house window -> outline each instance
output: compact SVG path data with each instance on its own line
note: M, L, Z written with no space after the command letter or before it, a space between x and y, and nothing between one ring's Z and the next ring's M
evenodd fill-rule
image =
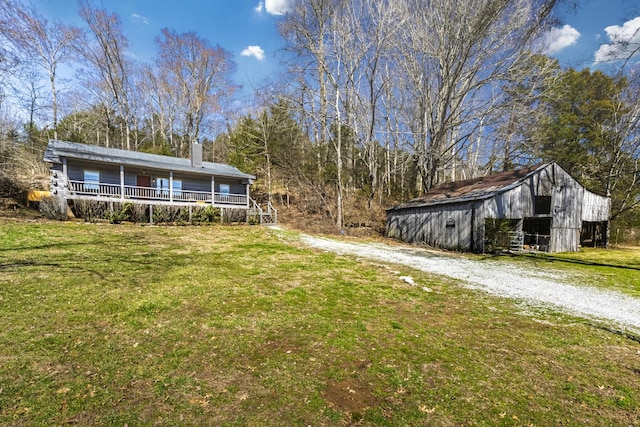
M84 190L96 192L99 190L100 176L99 171L91 170L84 170Z
M182 196L182 182L183 181L174 179L173 182L173 193L174 197L179 198Z
M169 195L169 179L167 178L157 178L156 181L156 187L158 191L158 195L159 194L163 197L168 197Z
M228 184L219 184L219 192L218 201L223 202L227 202L229 201L230 189L230 185Z
M535 196L534 215L551 215L551 196Z

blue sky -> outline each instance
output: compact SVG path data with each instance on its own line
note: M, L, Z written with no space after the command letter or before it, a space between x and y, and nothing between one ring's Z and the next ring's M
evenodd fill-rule
M267 76L278 71L278 61L274 55L283 46L275 27L280 15L287 10L287 0L173 0L169 1L155 0L92 0L92 4L118 14L123 23L124 31L130 42L130 55L142 61L149 61L157 54L154 39L160 35L160 29L167 27L180 33L195 31L199 36L207 39L213 45L217 45L231 52L237 65L235 81L249 90L261 86ZM41 15L51 20L79 26L83 26L82 20L78 16L77 0L35 0L35 4Z
M623 57L625 52L617 52L610 46L613 39L620 36L632 39L635 43L629 46L637 48L640 41L640 0L579 0L579 7L576 11L565 10L561 17L564 22L547 35L546 54L558 58L562 66L570 66L577 69L589 68L594 69L606 66L612 56L618 55Z
M162 28L167 27L179 32L195 31L201 36L233 53L237 67L235 81L247 90L262 86L265 79L279 70L278 61L275 55L282 44L276 29L276 24L281 15L287 11L289 0L94 0L95 4L119 15L123 22L125 33L131 44L131 55L143 61L148 61L155 56L154 38L158 36ZM612 49L606 47L617 34L635 35L635 41L640 42L640 0L579 0L580 5L576 13L568 11L561 16L563 23L545 37L543 51L559 59L563 66L571 66L578 69L604 66L596 59ZM35 0L35 4L42 15L50 19L78 25L82 24L77 14L77 0Z

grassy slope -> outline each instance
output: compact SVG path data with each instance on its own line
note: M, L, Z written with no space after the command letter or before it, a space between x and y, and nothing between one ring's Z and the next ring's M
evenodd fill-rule
M368 425L639 425L640 421L640 344L591 327L577 320L546 312L524 317L515 303L479 294L418 272L401 270L435 291L428 293L400 282L391 269L297 247L262 227L163 228L66 223L33 224L2 222L0 226L0 423L19 425L64 424L141 425L332 425L358 422Z

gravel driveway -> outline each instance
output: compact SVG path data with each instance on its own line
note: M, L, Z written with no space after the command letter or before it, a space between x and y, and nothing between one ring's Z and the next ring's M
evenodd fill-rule
M426 249L415 247L365 243L350 243L306 235L302 235L301 240L306 245L323 250L340 254L352 255L367 259L404 265L422 271L450 277L461 281L462 286L478 289L494 295L521 300L534 307L552 308L585 318L602 322L609 327L628 332L634 335L640 335L640 299L615 292L569 283L573 279L546 270L527 266L525 270L513 264L499 261L481 262Z

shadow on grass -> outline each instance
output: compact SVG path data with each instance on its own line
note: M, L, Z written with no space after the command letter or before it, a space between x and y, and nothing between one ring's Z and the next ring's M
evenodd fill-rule
M19 261L21 262L16 262L4 264L0 264L0 271L7 270L17 269L29 267L53 267L61 269L67 269L71 271L76 271L80 269L98 276L102 279L106 278L103 274L95 270L80 268L76 266L65 266L61 264L57 263L51 263L31 261Z
M72 242L68 243L54 243L38 245L31 246L17 247L0 247L0 252L19 251L41 250L48 249L53 249L67 247L78 246L78 243Z
M59 268L63 266L58 263L42 263L30 261L23 261L19 262L16 262L4 264L0 264L0 270L16 268L37 266L38 267L42 266L53 267L57 267Z
M591 266L606 267L622 269L640 271L640 266L621 265L617 264L596 262L594 261L581 260L568 258L564 258L551 255L538 256L533 254L520 254L512 256L524 256L526 257L544 261L552 261Z

